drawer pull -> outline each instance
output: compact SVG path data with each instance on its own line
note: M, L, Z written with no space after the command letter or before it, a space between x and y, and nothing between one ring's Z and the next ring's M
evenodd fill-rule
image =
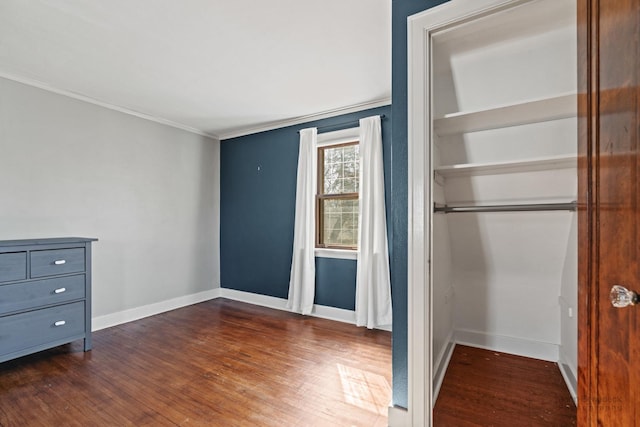
M67 289L63 287L61 288L55 289L54 292L56 294L60 294L65 292L66 290Z
M54 261L54 264L57 265L62 265L66 264L66 260L62 259L64 260L58 260Z
M54 326L58 327L60 326L64 326L66 323L66 321L62 320L58 321L57 320L54 324Z

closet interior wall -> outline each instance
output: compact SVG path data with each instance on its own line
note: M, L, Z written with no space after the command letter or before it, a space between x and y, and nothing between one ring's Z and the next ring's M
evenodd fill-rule
M432 202L453 206L564 203L577 200L576 152L577 148L576 97L577 80L576 19L574 0L535 0L437 31L431 41L433 134L432 155L433 171ZM575 211L432 214L432 323L434 388L436 396L454 343L458 343L557 362L574 397L577 368L577 240Z

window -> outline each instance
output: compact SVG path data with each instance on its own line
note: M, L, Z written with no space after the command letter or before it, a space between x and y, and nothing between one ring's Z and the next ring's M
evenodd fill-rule
M359 146L358 141L353 141L332 145L318 147L318 185L316 201L316 246L320 248L349 249L357 249L358 239Z

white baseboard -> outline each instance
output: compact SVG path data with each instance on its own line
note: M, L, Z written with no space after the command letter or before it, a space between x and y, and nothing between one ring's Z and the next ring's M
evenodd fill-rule
M335 320L346 323L356 324L355 311L336 308L327 306L317 305L315 303L311 314L312 316L331 320Z
M220 288L220 297L242 302L274 309L289 311L286 307L286 300L280 298L231 289L225 288Z
M247 303L285 311L290 311L286 306L286 299L268 296L225 288L218 288L201 292L126 310L101 316L93 317L92 322L92 330L95 331L144 318L190 305L221 297ZM355 324L355 311L320 305L314 305L311 316L347 323ZM377 328L384 330L391 331L391 325Z
M407 409L401 407L395 406L389 406L388 411L388 427L411 427L410 422L409 415Z
M95 331L140 319L205 301L220 297L220 289L218 288L193 294L183 296L122 311L106 315L94 317L92 320L92 331Z
M488 334L483 332L467 330L456 330L455 337L456 343L490 350L553 362L559 361L559 345L551 343L536 341L513 337Z
M455 347L455 343L453 339L453 330L442 353L441 353L440 357L435 366L435 370L432 384L433 388L432 406L435 407L436 401L446 373L447 368L451 359Z
M561 350L560 352L560 357L558 362L558 366L565 382L570 393L576 405L578 404L577 400L577 382L574 365L570 363Z
M433 365L436 369L442 365L443 360L447 357L447 353L450 352L449 344L455 344L455 330L452 329L447 337L444 341L446 344L439 350L438 355L434 353L433 360L434 365ZM435 374L434 377L435 379Z
M248 292L225 288L220 288L220 297L247 303L285 311L290 311L286 306L287 301L286 299L252 293ZM355 311L320 305L314 305L311 316L346 323L355 324ZM382 330L391 331L391 326L385 326L376 328Z

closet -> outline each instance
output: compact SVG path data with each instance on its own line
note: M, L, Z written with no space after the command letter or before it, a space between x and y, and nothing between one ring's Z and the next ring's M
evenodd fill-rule
M577 355L577 219L576 215L577 181L576 159L577 139L576 5L574 0L531 0L506 2L470 16L461 16L433 31L429 39L430 113L430 142L426 148L430 162L430 198L425 201L431 220L431 321L433 390L436 397L455 343L557 362L574 399L576 395Z

